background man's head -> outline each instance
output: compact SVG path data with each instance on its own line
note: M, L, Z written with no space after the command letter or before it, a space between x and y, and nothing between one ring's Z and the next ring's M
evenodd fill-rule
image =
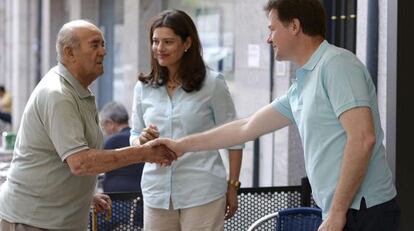
M103 73L103 60L106 53L104 45L104 40L103 35L99 28L93 24L85 20L74 20L63 25L58 34L56 44L57 58L59 62L65 65L74 77L80 80L83 85L88 85ZM86 84L83 84L83 80Z
M0 85L0 97L2 97L5 93L5 87L2 85Z
M103 130L106 135L111 135L118 132L124 128L128 126L129 116L127 111L125 107L121 104L117 102L112 102L105 104L101 111L100 112L100 123Z

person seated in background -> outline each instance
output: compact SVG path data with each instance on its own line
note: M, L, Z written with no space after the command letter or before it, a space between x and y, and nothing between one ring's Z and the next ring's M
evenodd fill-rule
M104 133L108 136L105 140L104 145L104 149L115 149L129 146L130 128L128 123L129 117L127 110L123 105L117 102L110 102L103 107L100 113L100 122ZM142 171L145 163L137 163L139 164L134 164L105 173L103 181L103 192L141 192L141 187L140 187Z
M11 123L12 102L12 99L10 94L6 90L4 86L2 85L0 85L0 120L7 123Z

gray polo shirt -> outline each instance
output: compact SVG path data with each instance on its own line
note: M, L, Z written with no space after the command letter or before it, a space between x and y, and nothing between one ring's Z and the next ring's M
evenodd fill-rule
M21 125L17 136L13 160L8 174L8 178L0 190L0 217L10 222L22 223L42 228L57 230L86 230L90 203L94 192L96 181L96 176L76 176L72 174L65 160L71 155L85 149L102 147L103 137L99 127L97 110L94 97L89 90L84 88L68 71L61 63L47 73L34 90L29 99L22 117Z

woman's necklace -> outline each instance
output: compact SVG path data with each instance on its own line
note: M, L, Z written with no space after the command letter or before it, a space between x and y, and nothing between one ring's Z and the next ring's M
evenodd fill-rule
M167 85L166 83L168 89L171 90L175 90L173 89L177 88L180 84L181 83L175 80L171 80L167 81Z

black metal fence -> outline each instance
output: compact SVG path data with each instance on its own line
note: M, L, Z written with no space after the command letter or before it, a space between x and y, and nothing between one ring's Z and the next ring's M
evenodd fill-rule
M266 215L282 209L302 206L311 207L315 207L311 194L309 183L305 177L300 186L274 187L252 188L240 188L238 198L239 208L235 216L225 222L225 231L245 231L256 220ZM98 231L121 230L129 230L133 231L142 230L143 205L141 193L110 193L109 195L113 202L112 216L110 220L103 214L97 215L95 222ZM274 230L274 221L270 221L261 226L258 230ZM91 214L90 219L89 230L92 230L92 223L93 219Z
M111 214L102 214L104 213L94 214L91 210L89 217L89 221L88 230L93 231L138 231L142 230L143 224L143 208L142 197L141 193L108 193L112 201L112 209Z

